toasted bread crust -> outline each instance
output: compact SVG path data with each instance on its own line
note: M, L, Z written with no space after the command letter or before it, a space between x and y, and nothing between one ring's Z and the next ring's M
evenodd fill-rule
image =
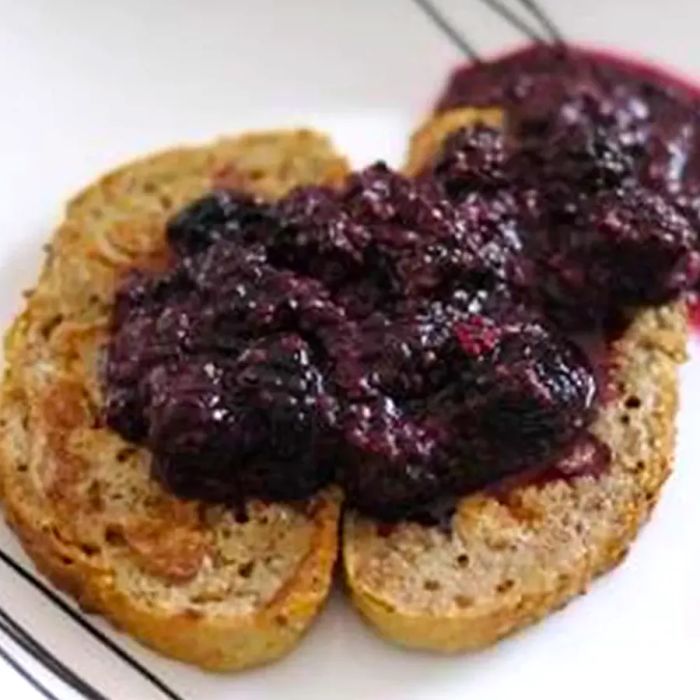
M101 424L99 364L116 283L131 266L160 266L165 258L164 223L171 212L204 193L216 179L275 198L299 183L338 183L348 170L345 161L334 154L326 138L308 131L251 134L200 148L172 150L131 164L109 174L74 198L52 241L40 281L6 338L6 369L0 402L0 483L7 518L35 563L55 584L75 596L84 608L104 614L116 625L164 654L214 670L240 668L272 660L290 649L318 611L329 590L336 553L340 495L330 488L299 506L250 502L243 518L218 507L173 498L150 477L148 452L128 444Z
M384 636L402 645L447 652L475 649L489 644L555 610L586 590L592 579L619 563L658 499L662 485L670 472L673 458L677 404L677 365L684 360L687 328L683 304L641 311L623 336L612 346L614 398L604 405L592 431L613 450L611 468L601 477L586 476L514 489L498 500L481 492L460 501L449 535L438 528L403 523L390 532L356 513L345 515L343 553L347 584L355 605ZM435 145L455 126L474 121L473 110L458 110L423 127L418 133ZM411 170L418 170L427 150L409 159Z

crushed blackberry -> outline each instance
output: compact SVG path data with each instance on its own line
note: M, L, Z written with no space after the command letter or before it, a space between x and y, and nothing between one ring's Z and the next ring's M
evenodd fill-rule
M169 221L167 229L168 242L174 251L183 255L189 255L202 250L218 240L232 240L243 236L248 240L254 240L257 235L264 234L274 222L271 215L271 207L258 198L241 192L219 189L187 206Z
M609 314L622 307L664 303L676 298L696 283L700 273L700 255L696 231L679 209L661 196L642 187L628 187L615 191L608 191L589 199L574 217L563 223L550 223L545 244L540 247L538 261L543 282L540 289L551 314L560 319L567 328L575 330L601 324Z
M433 169L436 178L450 198L454 199L469 193L504 187L507 176L504 167L506 160L505 138L503 132L487 126L477 124L473 129L459 129L448 136L441 153L436 159Z

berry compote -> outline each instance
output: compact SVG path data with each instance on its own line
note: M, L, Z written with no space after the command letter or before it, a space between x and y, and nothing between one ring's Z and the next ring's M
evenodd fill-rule
M237 191L215 190L176 214L166 228L174 263L163 273L132 272L118 291L104 377L107 423L125 437L152 450L156 475L177 495L233 504L245 498L298 499L333 481L342 485L350 504L381 518L418 517L431 505L547 464L547 474L598 473L609 454L587 431L605 394L598 359L577 340L640 306L667 302L695 285L700 275L695 139L700 120L696 100L686 89L638 67L585 52L537 47L494 62L461 69L454 76L439 108L470 104L503 106L506 118L502 131L478 125L455 132L421 174L410 180L380 162L349 177L342 190L306 186L271 204Z

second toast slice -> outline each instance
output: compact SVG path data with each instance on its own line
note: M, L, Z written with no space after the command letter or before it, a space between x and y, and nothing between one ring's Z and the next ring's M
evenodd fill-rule
M686 320L683 302L641 311L625 333L612 347L614 396L602 409L591 430L613 452L609 470L600 477L586 476L515 488L502 498L478 493L460 500L448 534L441 528L403 522L389 529L371 519L349 511L344 520L343 562L351 598L367 620L389 639L403 645L448 652L480 648L548 614L585 590L593 578L618 564L653 507L673 462L677 397L677 365L685 359ZM477 110L465 109L440 114L414 136L406 170L411 174L418 173L449 133L478 120L493 124L498 118L489 110L483 120Z

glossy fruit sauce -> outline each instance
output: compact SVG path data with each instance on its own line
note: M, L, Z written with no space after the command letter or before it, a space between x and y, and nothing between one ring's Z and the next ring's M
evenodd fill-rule
M574 167L587 183L599 182L603 188L615 189L634 170L634 178L657 198L657 206L672 205L697 232L700 226L700 87L654 65L604 52L573 47L553 48L537 45L504 56L495 61L465 66L454 71L437 105L438 111L464 106L503 106L509 118L511 132L523 139L521 124L526 123L526 131L537 130L546 124L547 135L534 133L534 142L539 147L545 146L540 156L547 161L546 147L552 146L558 151L556 167ZM655 290L647 283L656 279L651 272L638 278L638 285L647 285L650 303L657 301ZM691 319L696 326L700 324L700 312L691 307ZM688 290L688 276L682 273L678 288ZM697 295L692 294L689 299L694 308L697 303ZM586 172L586 163L598 165ZM592 284L589 293L596 294Z
M506 115L503 131L477 126L455 132L422 174L411 180L379 163L352 175L341 190L302 187L274 205L235 191L216 190L183 210L167 224L174 265L159 274L134 271L123 283L116 302L104 378L107 423L127 438L151 449L156 475L177 495L234 504L246 498L298 499L333 481L342 485L350 504L381 518L420 517L435 503L538 469L549 478L601 472L609 453L587 430L605 396L605 335L642 306L665 303L695 286L700 275L697 233L700 210L697 98L693 90L649 68L581 50L534 47L501 59L456 70L438 107L502 105Z

